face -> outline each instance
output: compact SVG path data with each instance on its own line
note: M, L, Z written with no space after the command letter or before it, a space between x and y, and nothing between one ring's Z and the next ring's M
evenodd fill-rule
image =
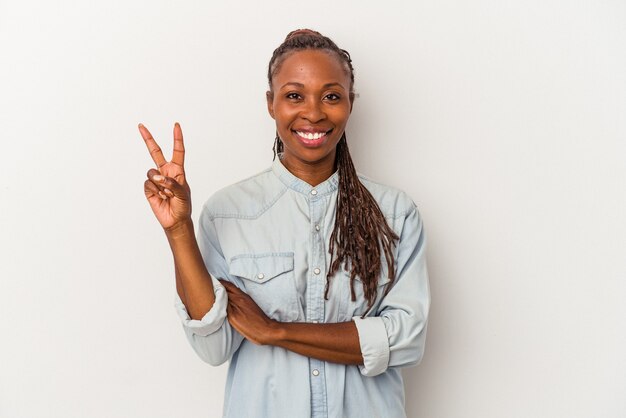
M277 132L283 143L284 149L282 161L287 168L296 168L300 170L316 169L316 167L334 165L336 147L345 129L352 107L352 101L350 93L350 77L337 56L322 50L303 50L290 54L282 63L272 79L272 90L267 93L268 111L276 123Z

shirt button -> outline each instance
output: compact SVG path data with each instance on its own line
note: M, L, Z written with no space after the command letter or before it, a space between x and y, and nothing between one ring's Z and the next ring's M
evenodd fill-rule
M312 191L311 189L311 193L310 191L311 195L315 196L316 194L317 196L318 191L317 193L317 190L313 189Z
M319 275L321 271L319 268L315 268L314 270L314 274Z
M318 376L319 375L319 371L316 369L315 368L312 372L312 373L314 376Z
M315 230L318 231L320 230L320 226L319 225L315 225Z
M264 278L264 274L263 273L259 273L257 276L258 279L261 280Z

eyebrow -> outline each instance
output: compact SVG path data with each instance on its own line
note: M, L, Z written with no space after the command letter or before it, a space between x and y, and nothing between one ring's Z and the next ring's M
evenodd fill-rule
M285 87L290 85L295 86L300 88L304 88L305 87L302 83L294 82L288 82L281 86L281 89ZM333 82L331 83L327 83L322 86L324 89L337 86L343 89L345 88L339 83L337 82Z

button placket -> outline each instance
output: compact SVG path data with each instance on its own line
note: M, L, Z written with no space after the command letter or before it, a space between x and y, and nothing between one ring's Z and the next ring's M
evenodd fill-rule
M308 303L306 321L315 324L325 322L324 288L325 288L324 274L326 259L325 252L325 240L319 226L327 209L328 200L323 198L316 189L311 189L309 198L310 222L311 227L310 231L311 255L308 266L309 270L307 291L309 294L307 298ZM327 416L327 409L326 388L324 374L324 362L310 357L309 364L311 391L312 416L316 417Z
M316 232L321 231L320 224L328 202L319 195L317 188L310 190L309 206L311 227L311 258L309 262L310 275L307 288L310 291L308 300L307 321L324 322L324 301L323 296L324 288L324 284L321 279L323 276L325 265L325 249L324 238L321 234Z

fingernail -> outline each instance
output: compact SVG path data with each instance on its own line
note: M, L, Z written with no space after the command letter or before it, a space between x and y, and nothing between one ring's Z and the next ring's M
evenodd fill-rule
M172 196L174 195L172 191L170 189L164 188L164 193L168 195Z
M154 175L153 178L154 181L160 182L164 180L164 176L160 175L156 174L158 175Z
M138 126L140 128L144 127L145 126L141 123L139 123Z

